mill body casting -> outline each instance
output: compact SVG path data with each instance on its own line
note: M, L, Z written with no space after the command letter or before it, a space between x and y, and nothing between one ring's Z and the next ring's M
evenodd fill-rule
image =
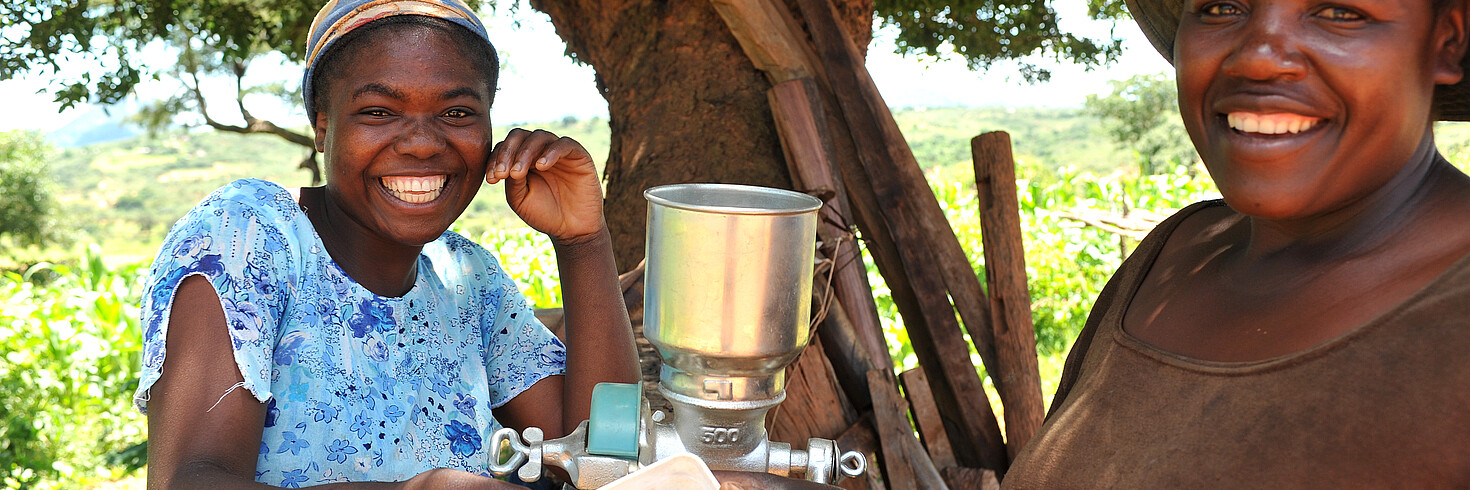
M769 473L823 483L863 474L867 460L857 452L840 453L833 440L809 438L807 450L793 450L790 444L768 440L764 416L785 398L785 370L810 342L809 316L819 199L803 194L770 188L716 184L683 184L657 187L644 191L649 203L645 279L644 334L664 358L658 389L672 407L670 412L651 411L637 384L602 384L594 389L591 418L566 437L543 442L540 429L527 428L523 442L513 429L500 429L490 441L494 449L506 440L515 451L510 460L491 464L491 470L501 476L517 470L522 480L535 481L547 465L565 468L577 489L597 488L651 463L685 453L700 457L711 469Z

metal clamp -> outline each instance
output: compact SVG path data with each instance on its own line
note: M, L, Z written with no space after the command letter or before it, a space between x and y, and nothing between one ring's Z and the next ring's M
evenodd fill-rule
M533 482L539 480L543 472L543 431L536 427L526 428L525 438L527 443L521 443L521 438L513 428L504 428L497 430L492 436L490 443L492 457L488 466L490 471L497 476L506 476L514 470L522 481ZM505 462L498 459L502 442L509 445L511 453Z
M546 466L556 466L566 470L571 484L577 488L596 489L639 468L638 462L621 458L590 454L586 450L588 422L584 420L573 432L564 437L547 441L538 427L526 428L524 444L514 429L504 428L497 431L491 437L491 450L498 454L502 443L509 444L512 454L504 461L500 461L498 456L494 457L488 466L491 472L497 476L507 476L514 470L522 481L531 482L539 480Z

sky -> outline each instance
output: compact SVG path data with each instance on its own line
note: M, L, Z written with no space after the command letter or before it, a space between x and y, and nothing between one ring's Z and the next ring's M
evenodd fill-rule
M1021 80L1015 63L998 63L986 72L970 71L961 60L895 54L893 29L878 29L869 47L867 66L887 104L892 108L973 106L1050 107L1080 107L1088 94L1107 94L1110 88L1107 81L1173 70L1152 48L1132 21L1098 22L1086 18L1083 0L1063 0L1058 7L1062 30L1093 37L1107 37L1111 29L1124 40L1124 53L1119 63L1089 72L1077 66L1044 59L1028 60L1052 71L1052 81L1033 85ZM492 40L500 51L504 66L492 117L497 124L559 120L568 116L582 119L607 115L606 101L596 92L592 68L575 64L564 55L565 47L545 15L528 8L520 8L515 18L505 13L486 19ZM8 107L0 121L0 130L28 129L48 132L80 118L97 117L97 108L83 105L60 113L52 95L43 92L51 78L34 76L0 82L0 93L6 94ZM300 105L262 96L245 100L253 114L286 126L306 125ZM280 57L258 60L247 75L247 84L283 80L299 83L300 67ZM233 107L232 81L224 78L205 81L205 92L212 107ZM177 86L167 80L140 83L134 103L166 97ZM160 48L140 53L145 59L168 60L168 55ZM239 122L223 111L215 117L225 122Z

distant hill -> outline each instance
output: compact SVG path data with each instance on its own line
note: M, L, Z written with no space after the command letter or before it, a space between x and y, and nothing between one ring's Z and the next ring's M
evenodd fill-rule
M169 132L155 136L128 134L126 126L112 124L119 120L99 113L89 125L78 122L51 135L62 151L51 164L66 216L86 238L101 242L111 254L140 258L151 255L169 226L208 193L231 180L248 177L264 178L289 186L310 185L308 173L295 167L306 155L305 149L268 135L241 135L204 130ZM1067 165L1104 173L1130 164L1130 156L1101 133L1096 120L1075 109L946 108L901 110L894 114L921 165L947 180L973 183L969 139L988 130L1010 131L1018 160L1024 165L1051 167ZM498 226L520 226L505 206L502 192L497 188L484 190L458 224L472 233ZM607 122L599 118L582 120L569 119L530 125L579 139L601 163L611 147ZM509 127L499 127L495 134L503 136ZM99 141L79 147L69 143Z
M1081 169L1104 173L1132 164L1131 153L1119 148L1103 131L1097 119L1077 109L984 107L980 108L907 109L896 112L895 118L921 166L932 169L939 168L947 175L956 172L970 175L973 171L969 140L975 136L988 131L1005 131L1010 134L1015 156L1019 162L1049 167L1075 166Z
M101 107L92 106L76 116L71 122L46 134L47 140L61 148L74 148L135 138L143 132L140 128L126 121L126 116L136 111L135 104L125 103L113 106L105 110Z

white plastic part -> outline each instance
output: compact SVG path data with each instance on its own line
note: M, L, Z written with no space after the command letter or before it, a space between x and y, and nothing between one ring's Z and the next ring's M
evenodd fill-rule
M661 460L616 480L601 488L605 490L718 490L720 485L705 463L693 455L684 453Z

